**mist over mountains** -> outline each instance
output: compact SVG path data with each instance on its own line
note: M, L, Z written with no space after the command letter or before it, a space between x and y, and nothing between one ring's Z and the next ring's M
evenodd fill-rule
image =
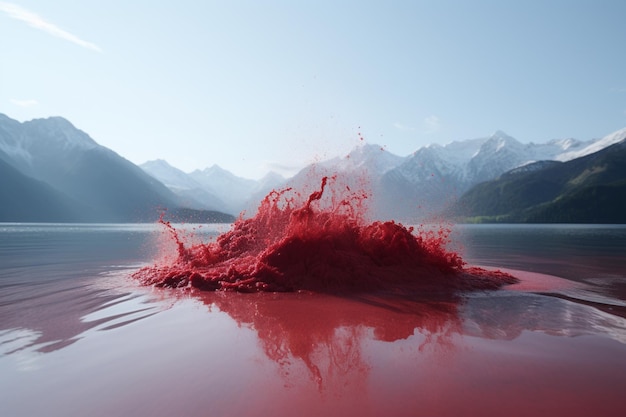
M0 114L0 158L3 177L0 186L0 221L7 221L137 222L157 220L163 209L170 209L169 217L176 218L176 210L185 207L176 195L166 186L111 150L98 144L84 132L76 128L68 121L59 117L39 119L21 123ZM230 221L233 217L214 212L215 220ZM204 213L205 217L210 218L212 213Z
M462 221L583 221L608 217L561 217L549 215L517 216L506 210L494 211L493 206L527 208L562 198L565 191L574 193L569 202L587 208L600 193L603 199L619 206L619 199L607 196L624 194L619 181L626 179L622 171L598 163L590 155L601 152L611 155L620 152L618 144L626 140L626 128L594 140L559 139L540 144L522 143L500 130L488 137L450 142L446 145L427 145L406 156L393 155L377 145L363 143L347 155L307 166L292 178L287 179L275 173L268 173L261 181L241 178L216 165L187 174L162 160L149 161L138 167L95 141L62 117L38 119L22 123L0 114L0 221L119 222L154 221L165 208L172 220L208 222L231 221L242 211L253 215L260 200L272 189L288 186L307 192L316 188L322 176L337 174L343 185L367 189L371 194L369 205L371 219L390 219L410 223L446 214ZM557 176L553 170L558 166L572 167L569 161L576 161L578 176L567 180L552 193L543 193L547 186L538 179ZM502 188L497 181L509 181L513 177L517 182L505 192L492 191ZM597 188L580 193L570 184L582 184ZM614 173L609 177L596 174L607 171ZM626 221L613 216L614 223ZM536 199L543 194L547 200Z
M256 204L269 191L284 184L286 179L279 174L271 172L259 181L239 177L215 164L203 170L197 170L190 173L186 173L170 165L164 160L155 160L139 165L144 171L164 184L178 196L188 207L217 210L238 214L247 207L253 199Z

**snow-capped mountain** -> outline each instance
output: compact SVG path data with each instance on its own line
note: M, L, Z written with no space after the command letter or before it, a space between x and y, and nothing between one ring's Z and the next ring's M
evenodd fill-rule
M622 129L601 139L582 141L571 139L559 139L540 144L531 143L523 144L500 130L489 137L470 140L453 142L447 145L430 145L420 148L397 167L384 174L380 179L377 189L377 216L415 221L438 212L455 201L464 192L477 183L493 179L510 170L538 161L566 161L593 153L626 138L626 129Z
M456 201L460 195L479 182L493 179L512 169L536 169L541 161L568 161L594 153L626 138L626 128L595 140L557 139L539 144L521 142L501 131L484 138L454 141L446 145L430 145L421 147L407 157L391 154L378 145L361 144L347 155L308 166L288 181L273 172L258 181L238 177L216 165L189 173L183 172L162 160L147 162L140 168L101 145L63 118L55 117L20 123L0 113L0 159L7 163L3 168L9 177L33 190L37 189L59 202L58 207L72 205L81 207L81 212L92 213L85 220L110 221L139 219L142 214L161 206L185 207L216 210L238 214L242 209L251 213L269 190L290 185L305 194L317 188L322 176L337 174L341 185L370 191L371 218L394 219L406 222L417 221L441 210ZM9 186L0 190L4 199L10 195ZM31 179L45 183L46 187L37 186Z
M35 218L39 221L80 221L115 222L155 220L160 215L160 208L181 208L179 200L170 190L138 167L109 149L98 144L84 132L76 128L68 121L59 117L34 120L22 123L0 114L0 158L7 164L3 167L6 182L0 182L0 200L5 201L11 200L12 213L2 211L0 221L30 221ZM57 213L64 206L65 216ZM47 198L34 198L38 195ZM22 184L21 188L15 184Z
M140 166L144 171L162 183L179 196L183 204L187 207L198 209L218 210L229 211L233 210L230 206L217 196L206 189L197 181L188 174L170 165L165 160L157 159L159 160L149 161Z
M174 190L186 189L190 197L198 192L194 184L201 184L201 189L219 197L234 214L242 209L251 214L268 191L282 186L291 187L306 195L318 188L321 177L337 174L340 185L356 189L363 189L372 193L369 202L371 217L381 219L394 219L404 221L418 221L433 214L454 203L460 195L477 183L493 179L512 169L529 165L539 161L563 161L588 154L618 141L626 136L626 128L604 138L587 141L572 139L557 139L539 144L530 143L524 144L501 131L496 131L493 135L481 138L455 141L445 145L433 144L421 147L407 157L397 156L374 144L361 144L344 157L337 157L307 166L296 175L286 181L276 174L269 174L271 180L265 179L259 182L238 177L218 166L185 174L180 171L159 173L155 170L147 171Z
M459 200L445 213L453 218L472 221L501 222L526 222L543 223L547 222L588 223L626 223L626 138L596 152L564 162L556 161L542 161L529 164L509 171L494 179L477 184L461 196Z
M270 171L263 177L259 180L257 185L256 192L266 193L271 190L281 186L281 185L285 183L286 179L281 175L273 171Z
M439 145L435 144L424 146L407 158L406 162L396 168L397 172L408 181L415 183L428 180L434 177L443 177L461 182L474 183L494 178L504 172L516 167L541 160L556 160L563 161L586 155L618 141L615 134L607 136L611 141L604 139L584 142L573 139L564 139L554 140L541 144L528 143L523 144L514 138L501 131L497 131L489 137L460 141L456 141L446 145Z
M465 174L464 181L472 183L481 182L495 177L507 170L527 162L527 154L530 147L524 145L512 137L501 131L497 131L484 142L483 142L479 149L471 158L464 168Z
M200 188L201 184L195 180L188 174L179 169L172 166L166 161L158 158L157 160L149 161L142 164L140 166L143 170L160 181L169 188L173 190L180 189L189 189Z
M269 173L265 177L258 181L239 177L222 168L217 165L214 165L206 169L193 171L189 175L204 187L204 189L220 198L231 212L237 214L249 207L251 199L255 198L260 193L265 194L270 190L278 186L284 182L284 178L276 173Z
M598 140L586 142L577 142L577 146L573 146L566 148L567 152L562 153L554 159L565 162L597 152L613 144L623 141L626 137L626 128L623 128L604 137Z
M57 158L65 159L63 155L74 155L79 153L101 148L97 143L84 132L76 128L68 121L60 117L52 117L45 119L36 119L22 123L0 114L0 150L8 156L6 160L21 171L36 178L41 179L47 176L49 167L46 161Z
M203 170L196 170L190 173L189 176L202 185L205 189L214 194L221 197L225 197L225 202L232 206L237 206L245 203L256 188L258 183L251 179L239 177L222 168L217 165L214 165Z
M361 144L353 149L349 154L344 157L337 157L320 163L319 165L341 172L348 172L361 171L372 178L380 176L386 172L396 167L403 162L406 158L398 156L387 151L381 146L374 144Z
M249 209L251 204L255 206L267 192L283 184L285 179L280 175L272 171L258 181L239 177L216 165L210 167L203 170L196 170L190 173L186 173L170 165L165 160L154 160L145 163L139 166L147 173L164 184L180 197L189 207L226 211L230 213L238 214L243 210Z

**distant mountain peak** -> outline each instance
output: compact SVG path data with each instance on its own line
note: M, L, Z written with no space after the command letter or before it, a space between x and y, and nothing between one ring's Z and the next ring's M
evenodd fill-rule
M626 127L609 134L600 139L593 141L585 146L578 146L578 149L574 149L560 155L555 159L562 161L566 161L584 156L601 150L613 144L621 142L626 140ZM578 145L585 145L585 143L581 143Z
M185 173L179 169L172 166L166 160L160 159L148 161L140 165L140 168L149 174L160 181L168 187L172 189L192 189L199 186L199 184Z
M63 145L64 148L69 148L76 147L82 149L91 149L101 146L85 132L77 128L65 118L58 116L53 117L33 119L22 124L26 129L32 132L32 137L39 141L43 140L48 141L54 141L55 143Z
M147 161L146 162L140 165L140 167L159 167L170 168L174 168L173 166L169 164L166 160L162 159L157 159L153 160Z
M443 148L443 146L437 143L430 143L430 144L423 146L423 148L428 149L434 149Z
M564 138L562 139L554 139L549 141L548 144L556 145L557 146L564 150L564 151L574 147L579 146L582 142L576 139L572 138Z
M384 152L384 148L382 146L375 144L363 143L365 144L360 144L354 147L347 156L347 158L353 158L361 160L370 158L375 157L382 152Z
M513 139L512 137L505 132L501 130L497 130L489 137L492 138Z
M159 214L155 212L155 207L173 207L177 205L176 196L162 184L150 177L136 166L107 148L99 145L84 132L76 128L66 119L60 117L42 118L21 123L7 118L0 118L0 156L21 174L12 176L29 190L14 192L18 206L27 211L33 209L32 194L38 190L69 210L63 221L137 221L153 219ZM41 220L54 218L47 215L47 204L37 204L37 214ZM44 189L36 181L49 187Z
M325 163L326 165L335 166L344 171L358 168L367 170L372 174L381 175L387 171L394 168L400 164L405 158L398 156L387 151L383 146L376 144L368 144L366 143L357 145L346 157L340 159L336 158Z
M219 164L214 164L201 170L199 169L193 172L204 174L202 175L208 176L212 176L216 175L225 176L223 175L230 176L235 176L234 174L218 165Z
M49 131L63 132L78 131L82 133L86 136L89 136L78 129L68 120L62 117L58 116L52 116L47 118L39 118L24 122L25 126L26 125L36 126L44 128Z
M0 113L0 121L10 121L14 122L16 121L12 119L6 115L2 113Z
M519 148L523 146L518 140L510 136L503 132L498 130L483 143L479 151L485 153L508 151L515 151Z
M282 175L274 171L269 171L259 180L259 182L274 181L284 181L285 179L286 178Z
M215 170L226 171L217 164L215 162L214 164L210 166L205 168L205 170Z
M49 116L51 117L34 119L32 120L35 122L43 121L49 123L54 123L60 126L67 127L75 128L75 126L68 120L60 116Z

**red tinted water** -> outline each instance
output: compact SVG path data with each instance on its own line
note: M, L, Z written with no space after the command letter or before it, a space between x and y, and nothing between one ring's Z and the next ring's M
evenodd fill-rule
M177 245L178 255L174 261L141 269L133 275L146 285L177 288L193 287L205 290L233 290L245 292L305 290L338 293L366 292L379 290L396 292L417 291L453 292L461 290L495 289L505 284L516 282L515 278L505 273L467 266L458 254L446 249L449 231L443 227L436 231L417 230L392 221L368 223L365 219L367 194L339 184L335 177L323 177L319 189L305 197L290 188L279 191L272 191L262 202L256 215L249 219L241 218L235 222L231 230L221 235L213 242L188 245L170 223L162 221Z
M341 373L353 382L367 378L369 366L362 352L363 344L369 338L383 342L393 342L410 338L417 333L424 334L424 339L418 346L419 351L431 345L438 349L453 349L452 338L462 332L462 321L458 314L459 300L453 298L433 300L408 300L404 297L382 296L362 294L351 297L340 297L323 294L302 294L248 295L203 293L197 296L211 307L216 307L236 321L239 327L249 327L255 330L265 354L283 368L286 378L293 364L300 361L306 366L308 376L315 381L320 389L333 389L326 384Z

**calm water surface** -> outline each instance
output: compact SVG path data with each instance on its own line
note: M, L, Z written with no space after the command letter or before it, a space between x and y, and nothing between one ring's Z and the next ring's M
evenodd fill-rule
M498 292L470 294L452 299L416 299L364 296L349 298L315 294L268 294L180 293L136 286L129 274L160 256L167 256L175 251L158 225L98 225L0 224L0 416L27 416L316 415L405 416L512 415L622 416L626 403L626 243L625 226L544 225L505 225L455 226L451 244L471 264L511 269L523 283ZM223 225L185 226L195 239L207 241L226 229Z

